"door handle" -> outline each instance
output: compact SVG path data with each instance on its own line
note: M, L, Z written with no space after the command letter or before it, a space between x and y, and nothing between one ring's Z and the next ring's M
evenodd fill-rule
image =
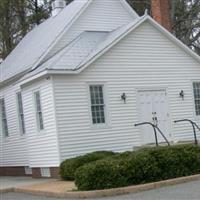
M158 118L157 117L153 117L152 119L155 126L156 125L157 127L158 123Z

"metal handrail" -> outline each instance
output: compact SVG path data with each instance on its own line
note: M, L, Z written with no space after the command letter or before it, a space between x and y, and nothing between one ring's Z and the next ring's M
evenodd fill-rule
M198 141L195 126L200 132L200 129L198 125L196 123L189 119L184 119L180 120L173 121L175 122L173 123L186 122L192 123L191 124L193 128L193 131L194 135L195 145L198 145Z
M145 122L141 123L135 124L135 126L150 125L151 125L154 131L155 139L157 148L159 146L157 132L156 130L158 130L158 131L164 139L168 145L169 147L170 145L170 144L166 137L165 136L162 132L158 127L158 126L150 122Z

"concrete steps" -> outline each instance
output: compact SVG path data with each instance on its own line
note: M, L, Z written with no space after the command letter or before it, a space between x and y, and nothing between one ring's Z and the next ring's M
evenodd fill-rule
M148 143L150 144L140 145L142 146L137 146L133 147L134 152L135 151L147 148L156 147L156 144L154 143ZM171 146L176 145L192 144L194 144L194 140L186 140L188 141L184 141L170 142L170 144ZM169 145L165 142L163 142L159 143L159 145L160 147L167 146ZM200 144L200 139L198 142L199 146Z

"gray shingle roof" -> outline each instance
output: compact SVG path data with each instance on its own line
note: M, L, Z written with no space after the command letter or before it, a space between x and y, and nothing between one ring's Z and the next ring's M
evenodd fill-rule
M56 69L75 70L85 59L87 57L96 49L99 44L103 42L108 34L108 32L87 31L86 31L81 34L69 45L59 52L53 57L43 64L40 68Z
M76 15L82 10L89 0L76 0L64 8L56 17L52 17L47 20L27 34L23 39L17 46L10 54L0 66L0 73L1 71L0 82L1 82L14 76L22 72L30 69L34 66L47 50L55 40L62 32L71 22Z
M110 32L92 31L86 31L82 33L76 38L68 45L60 51L51 58L42 64L36 69L22 78L22 80L33 76L45 70L49 70L70 71L75 71L80 69L88 62L102 51L108 46L112 43L120 36L133 26L139 21L137 20L136 20L132 22L116 29L116 30Z

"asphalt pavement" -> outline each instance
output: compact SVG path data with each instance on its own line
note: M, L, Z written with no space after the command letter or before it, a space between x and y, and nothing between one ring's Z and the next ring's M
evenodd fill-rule
M154 190L139 193L113 197L104 198L98 199L101 200L200 200L200 181L196 181L188 183L167 187L166 187ZM0 199L1 200L59 200L61 199L51 198L33 196L25 194L17 193L4 193L6 194L1 194ZM98 200L96 199L89 199L92 200Z

